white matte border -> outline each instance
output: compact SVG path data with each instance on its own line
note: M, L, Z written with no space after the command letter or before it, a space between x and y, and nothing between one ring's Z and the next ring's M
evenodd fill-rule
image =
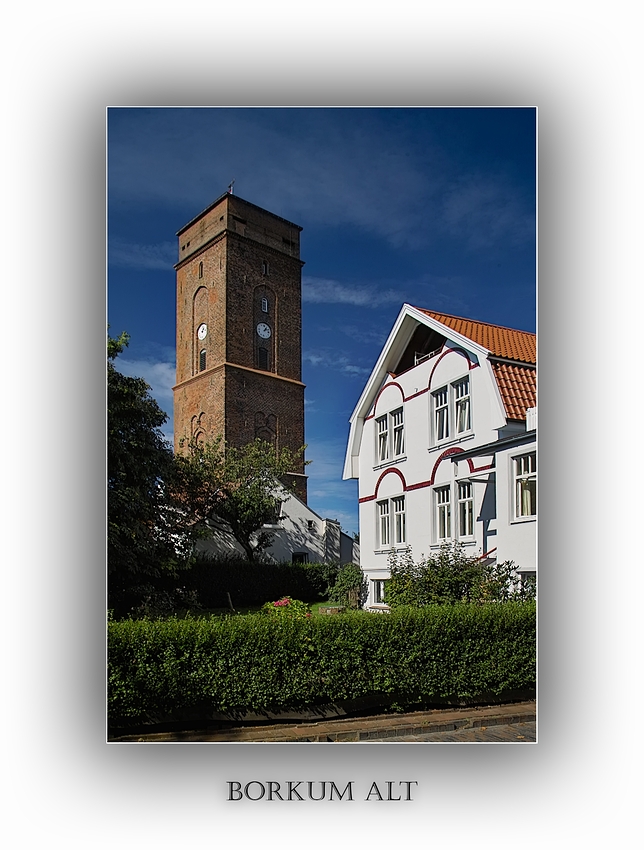
M199 3L184 7L116 3L90 11L68 3L16 12L15 39L6 47L5 68L17 70L6 95L3 163L11 192L4 216L6 273L2 312L8 383L3 418L9 487L5 513L6 741L11 788L7 802L25 846L40 846L56 834L69 846L175 847L180 842L258 841L263 847L328 846L331 830L345 842L362 834L370 847L387 847L404 835L492 848L515 839L528 848L609 839L624 846L637 808L623 753L613 743L623 730L609 726L617 695L633 694L635 631L626 602L639 599L640 576L621 586L634 554L622 515L604 494L625 492L619 474L625 465L598 415L600 398L626 399L633 386L635 317L641 317L641 271L633 257L642 232L642 210L631 187L642 179L636 120L642 74L635 6L624 2L590 8L574 3L454 3L446 7L362 5L272 3L236 9ZM194 105L537 105L539 112L539 211L540 501L540 743L534 746L298 745L108 747L103 741L104 389L104 118L106 105ZM298 778L355 782L419 780L417 803L328 803L323 810L225 802L228 779L286 780ZM606 544L594 534L600 517L619 533Z

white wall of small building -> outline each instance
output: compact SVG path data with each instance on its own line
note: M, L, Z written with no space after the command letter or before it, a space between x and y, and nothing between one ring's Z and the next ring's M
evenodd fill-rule
M295 495L281 492L282 500L279 522L263 526L262 530L273 534L272 543L265 553L267 560L275 562L292 562L294 555L306 556L305 560L311 563L338 563L342 564L352 561L359 564L359 549L352 539L342 531L339 522L330 518L323 519ZM242 547L238 544L225 524L220 523L215 520L211 523L212 533L208 539L202 540L197 544L197 551L214 557L223 555L245 557Z

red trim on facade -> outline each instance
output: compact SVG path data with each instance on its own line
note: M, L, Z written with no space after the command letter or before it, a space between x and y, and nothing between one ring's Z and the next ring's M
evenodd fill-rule
M398 382L394 381L388 383L379 391L373 404L374 413L367 414L364 419L365 422L375 417L375 412L379 398L383 391L391 386L395 386L399 388L401 392L403 403L424 394L428 392L430 388L434 372L441 359L450 353L459 353L467 359L468 363L468 371L479 367L479 363L472 361L466 350L459 348L445 349L440 355L434 364L429 379L427 387L406 397L402 388Z
M384 391L393 386L397 387L400 390L403 402L405 401L404 392L400 384L394 381L390 381L390 382L384 385L378 393L374 402L373 408L375 412L380 397Z
M390 467L382 472L377 481L374 494L370 496L359 498L359 503L361 503L373 500L377 498L379 487L383 479L389 474L394 473L398 475L402 483L403 492L406 492L408 489L404 475L400 470L394 467Z
M435 478L437 469L443 460L456 454L464 453L465 449L458 447L452 447L444 451L435 462L430 480L408 485L402 472L397 467L391 467L383 471L377 481L374 494L372 495L359 498L359 504L365 503L373 500L377 498L379 487L386 475L393 473L398 475L402 483L403 492L407 492L428 487L433 485ZM470 474L494 468L492 464L480 467L474 467L473 461L469 458L467 460Z
M468 362L468 370L471 370L479 365L472 361L467 351L461 348L448 348L442 352L434 364L429 377L428 384L428 390L432 385L432 381L435 370L442 359L450 353L457 353L465 357Z
M447 449L439 456L434 465L429 483L429 486L433 485L436 473L439 466L443 460L456 454L464 453L464 449L457 447L454 447ZM468 460L468 464L470 472L473 472L473 464L470 458Z
M470 467L470 473L473 473L485 471L495 468L493 463L485 466L474 467L472 462L470 459L469 463Z
M415 393L414 393L406 398L405 401L408 401L426 393L429 391L429 387L427 387Z

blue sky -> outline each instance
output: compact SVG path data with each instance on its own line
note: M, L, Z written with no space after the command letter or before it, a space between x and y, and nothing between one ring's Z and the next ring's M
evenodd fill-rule
M337 518L349 533L358 532L357 482L341 480L349 417L403 302L534 332L536 317L536 257L535 234L536 178L536 114L533 108L115 108L108 110L108 318L112 336L127 330L132 343L119 360L121 371L145 377L161 407L170 415L166 435L172 434L172 390L175 374L175 293L176 231L223 193L233 177L235 194L302 226L303 292L303 375L310 506L323 517Z

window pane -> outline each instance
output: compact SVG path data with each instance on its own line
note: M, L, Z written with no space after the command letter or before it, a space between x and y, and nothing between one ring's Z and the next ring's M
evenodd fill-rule
M389 545L390 541L389 526L389 505L388 501L378 503L378 504L380 546Z
M536 516L536 454L535 452L515 458L516 487L515 492L515 515L519 517Z
M436 495L437 509L437 539L442 540L451 538L451 517L450 488L446 487L435 491Z
M456 424L457 433L462 433L471 429L469 386L469 377L454 385Z
M393 501L395 521L395 543L404 543L406 539L405 503L404 497L397 497L392 500Z
M391 414L393 434L394 455L398 456L404 452L404 431L403 412L402 408Z
M435 440L441 440L447 438L449 434L448 407L448 392L446 387L433 394L434 401L435 417L434 423L435 427Z
M458 484L459 514L459 536L469 536L473 535L473 505L472 486L470 482L463 482Z
M378 436L377 457L380 462L387 460L389 455L388 448L388 436L387 417L385 416L377 419L377 432Z

